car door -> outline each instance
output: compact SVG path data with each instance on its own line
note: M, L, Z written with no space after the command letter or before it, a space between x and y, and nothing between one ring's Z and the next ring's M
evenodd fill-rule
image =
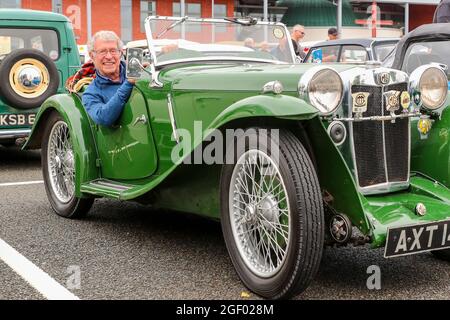
M150 122L150 116L146 102L141 91L136 86L133 90L129 100L126 104L120 118L114 126L108 127L96 125L96 133L97 147L99 151L100 165L103 178L128 180L144 178L149 176L157 169L157 155Z

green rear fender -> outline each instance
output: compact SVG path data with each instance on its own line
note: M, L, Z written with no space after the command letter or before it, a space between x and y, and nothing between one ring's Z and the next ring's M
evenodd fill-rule
M41 146L47 121L53 112L57 112L65 120L69 127L74 151L76 174L75 180L76 188L76 196L81 197L80 187L81 183L93 180L99 177L98 169L96 166L97 153L96 146L88 116L78 97L74 95L60 94L47 99L41 107L36 117L36 120L29 138L23 149L39 149Z

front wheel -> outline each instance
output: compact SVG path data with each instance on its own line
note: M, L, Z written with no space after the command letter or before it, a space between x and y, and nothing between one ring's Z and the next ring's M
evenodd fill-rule
M93 198L80 198L75 195L75 157L71 141L69 128L67 124L58 113L53 113L49 118L44 134L42 149L42 163L45 186L47 195L53 209L59 215L68 218L80 218L87 214L93 202Z
M264 129L251 129L243 136L238 138L233 148L236 153L235 164L224 164L221 176L221 221L224 238L233 264L240 278L249 289L265 298L276 299L287 298L306 289L318 271L322 255L324 236L324 217L320 187L312 162L300 141L289 131L280 131L278 135ZM235 147L245 145L245 148Z

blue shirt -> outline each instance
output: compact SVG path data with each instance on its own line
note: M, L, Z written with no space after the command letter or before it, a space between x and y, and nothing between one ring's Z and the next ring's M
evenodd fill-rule
M121 60L120 69L120 82L114 82L110 79L103 76L96 72L96 77L92 83L87 88L83 94L82 99L83 104L86 110L95 123L106 126L110 126L114 124L120 116L124 106L130 97L133 86L126 78L125 73L125 63Z

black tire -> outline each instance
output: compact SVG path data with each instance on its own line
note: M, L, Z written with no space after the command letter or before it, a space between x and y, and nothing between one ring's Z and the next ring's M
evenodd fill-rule
M75 172L73 169L72 182L62 185L61 180L57 181L51 177L51 173L50 164L57 164L56 157L53 157L52 148L52 139L55 135L56 130L63 130L67 128L67 138L69 142L66 155L60 157L65 159L58 162L63 163L65 160L69 165L64 164L65 167L71 167L75 168L74 162L73 149L70 140L70 134L66 123L58 113L55 112L50 115L45 128L41 153L44 182L48 199L54 211L59 215L66 218L83 218L88 212L93 204L94 198L80 198L75 196L75 192L67 191L75 189ZM64 176L66 180L70 180L70 175L64 175L61 173L63 164L58 169L60 173L59 176ZM56 184L63 190L58 193ZM70 152L72 152L72 158L70 158ZM69 163L72 161L73 166Z
M7 55L0 64L0 95L13 107L19 109L30 109L38 107L49 97L57 92L60 80L59 73L55 64L49 57L39 50L31 49L18 49ZM31 86L31 82L28 79L28 83L31 87L26 88L20 84L18 80L19 74L19 66L26 66L38 73L42 81L42 85L35 87Z
M245 192L244 184L234 184L233 199L229 195L233 181L246 175L236 174L246 166L225 163L222 169L220 193L221 205L221 222L224 239L232 262L239 276L243 282L250 290L263 297L273 299L284 299L300 293L308 287L319 269L322 254L324 239L324 216L321 192L317 176L313 164L301 142L290 131L280 130L279 139L279 144L270 140L271 134L266 135L265 131L257 128L254 134L249 134L246 144L245 155L252 149L251 145L257 141L259 150L266 149L268 155L273 158L275 148L279 148L278 173L284 185L287 197L288 209L282 209L282 197L278 191L283 189L271 189L270 177L258 181L263 187L268 178L269 182L264 197L258 198L258 203L251 210L251 197L242 197L236 196L236 187ZM259 244L264 237L267 242L270 237L271 228L264 228L262 233L260 228L276 215L260 219L264 214L264 201L270 198L275 199L276 210L287 210L289 218L288 240L283 242L280 238L281 233L272 233L272 243L285 245L286 253L277 267L274 274L260 275L249 267L250 262L245 256L246 249L242 250L242 243L257 243L255 250L249 250L248 256L255 261L261 261L264 256L263 249L267 251L267 247ZM234 232L238 233L236 223L232 226L230 207L231 202L235 204L244 203L246 198L249 202L243 206L246 210L241 210L242 216L234 219L252 220L252 216L258 217L259 221L254 223L250 222L249 227L241 233L244 234L250 230L254 241L249 241L250 237L238 244L238 236L234 236ZM239 143L243 142L244 137L239 137L233 146L236 156L235 160L239 159L245 152L238 152ZM285 229L287 224L280 219L283 214L279 213L272 227L278 225ZM268 168L262 160L259 168ZM253 189L253 185L247 184L247 190ZM278 248L275 252L269 250L272 256L276 252L278 258ZM273 205L266 212L271 212ZM269 141L269 146L263 141Z
M444 261L450 261L450 249L445 249L441 250L436 250L430 252L437 258Z

